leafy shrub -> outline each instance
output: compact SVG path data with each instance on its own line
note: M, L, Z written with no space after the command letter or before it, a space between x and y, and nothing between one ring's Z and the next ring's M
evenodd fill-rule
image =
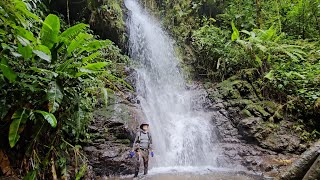
M123 88L131 88L120 76L124 75L116 71L127 62L127 57L120 54L120 50L109 40L98 40L90 32L87 25L81 23L68 28L62 32L59 17L50 13L43 22L41 18L29 11L27 4L20 0L7 0L0 2L0 41L1 45L0 64L0 122L1 133L6 132L10 147L22 151L26 151L26 158L31 158L36 155L39 159L43 157L42 161L33 160L38 165L32 164L32 170L46 170L48 158L54 156L53 147L59 145L60 141L65 139L73 143L78 143L87 137L87 126L91 119L98 96L104 97L107 103L108 94L114 90L118 91ZM23 145L17 147L17 143ZM1 138L1 143L5 144ZM43 155L38 157L38 153Z

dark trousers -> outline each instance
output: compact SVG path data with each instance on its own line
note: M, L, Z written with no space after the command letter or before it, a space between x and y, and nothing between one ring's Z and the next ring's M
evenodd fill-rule
M149 154L149 150L144 150L140 149L142 150L138 150L138 152L136 156L136 161L135 176L137 176L138 175L141 161L143 161L144 169L144 174L146 175L148 172L148 166Z

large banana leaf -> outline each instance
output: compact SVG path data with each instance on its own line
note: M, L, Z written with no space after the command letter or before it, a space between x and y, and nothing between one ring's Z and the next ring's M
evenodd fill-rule
M48 15L43 23L42 28L40 32L40 36L41 44L47 46L50 50L58 40L58 37L60 29L60 21L58 17L58 16L51 14L49 15Z
M12 116L12 120L13 120L11 124L10 123L9 134L9 143L11 148L15 146L20 137L19 132L19 128L26 123L28 117L29 111L28 111L25 109L18 109Z
M92 73L96 73L101 71L100 70L106 66L111 64L111 62L98 62L96 63L90 63L85 66L84 66L80 68L79 67L79 71L80 72L76 73L76 77L80 77L80 76Z
M66 43L70 41L70 43L72 39L80 33L84 31L85 29L89 27L88 25L81 23L78 24L73 26L69 28L62 33L61 34L59 37L60 41L62 41Z
M47 94L47 98L49 102L48 107L50 113L53 113L58 110L58 109L63 98L63 94L61 90L61 89L57 83L57 82L54 81L49 84L49 88Z
M112 62L98 62L96 63L90 63L85 66L82 67L82 68L91 70L95 71L100 70L106 66L112 64Z
M73 39L67 49L68 55L71 55L73 51L80 47L86 42L90 39L93 38L93 35L86 33L81 33L74 39Z

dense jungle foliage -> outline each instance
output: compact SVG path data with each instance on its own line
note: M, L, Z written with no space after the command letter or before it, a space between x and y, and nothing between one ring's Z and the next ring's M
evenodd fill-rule
M301 126L305 126L313 137L319 136L320 124L320 47L320 7L320 0L254 0L190 0L176 1L157 0L154 2L144 1L145 5L155 9L161 9L157 13L163 20L164 26L168 28L179 44L183 46L183 54L188 54L184 58L184 63L191 66L190 71L195 78L205 79L211 82L219 82L246 70L256 69L260 75L254 81L263 91L264 99L272 99L283 104L282 109L294 117L287 117L301 122Z
M23 176L27 179L46 178L48 173L54 179L72 177L79 180L85 173L87 160L81 152L80 144L91 138L87 131L87 127L92 117L93 110L98 103L106 104L110 93L118 92L122 89L131 87L123 79L123 69L128 60L110 40L102 40L94 35L87 24L79 23L72 26L67 25L58 15L50 14L45 4L37 0L24 1L20 0L2 0L0 4L0 88L0 166L2 171L0 175ZM10 167L21 167L20 172L15 171Z

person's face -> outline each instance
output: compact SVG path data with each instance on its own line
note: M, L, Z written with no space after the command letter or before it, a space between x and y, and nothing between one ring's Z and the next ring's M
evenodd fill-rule
M145 131L147 131L149 126L147 125L143 125L142 129Z

